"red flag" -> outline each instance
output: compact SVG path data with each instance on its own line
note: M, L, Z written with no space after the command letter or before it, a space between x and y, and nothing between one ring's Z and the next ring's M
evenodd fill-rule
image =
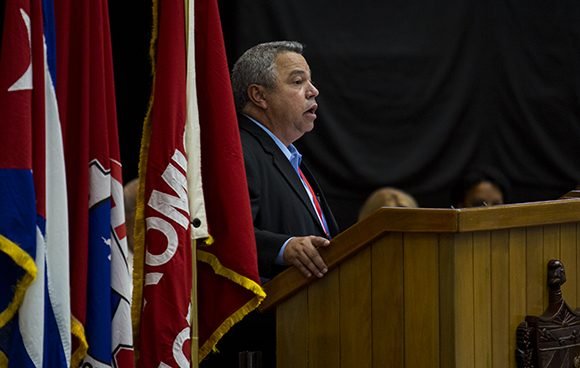
M107 0L97 0L85 2L70 0L56 0L55 5L57 28L57 95L63 128L69 202L70 225L71 311L73 315L72 333L76 338L71 366L78 366L81 361L88 365L133 367L132 336L130 318L130 272L125 261L128 253L124 227L123 195L117 125L111 43Z
M133 311L136 347L139 367L189 366L191 360L190 337L190 319L192 276L192 257L190 225L187 191L187 161L184 144L184 136L186 120L186 65L185 10L183 1L154 1L154 28L152 44L154 79L150 108L145 124L141 149L140 172L140 191L138 195L135 232L134 281L134 304Z
M43 254L41 245L37 244L37 218L44 218L44 136L45 132L44 113L44 76L42 44L42 15L38 7L28 1L12 1L5 4L3 23L3 35L0 51L0 110L2 114L2 121L0 125L0 170L0 269L2 270L0 280L0 366L7 366L9 358L14 360L14 350L26 350L11 347L14 331L18 329L18 311L23 303L25 295L40 272L35 261L38 257L37 253Z
M256 247L239 133L217 4L217 0L199 0L195 2L196 67L202 154L202 175L209 231L214 241L208 246L198 246L198 292L200 361L215 347L217 342L231 327L259 305L265 295L259 284Z

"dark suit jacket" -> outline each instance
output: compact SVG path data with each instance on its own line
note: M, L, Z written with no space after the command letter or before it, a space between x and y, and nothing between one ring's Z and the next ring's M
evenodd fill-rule
M259 272L261 277L272 278L284 268L275 265L275 260L281 247L287 239L293 236L305 236L309 235L326 236L306 191L303 186L298 175L286 157L267 133L253 122L244 116L239 116L240 132L248 183L258 254ZM331 237L338 233L338 226L316 180L303 162L300 167L317 196L325 216Z

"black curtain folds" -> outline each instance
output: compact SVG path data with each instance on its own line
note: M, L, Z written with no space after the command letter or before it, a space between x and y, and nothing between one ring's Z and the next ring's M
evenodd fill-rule
M497 0L468 2L457 0L432 1L426 0L387 1L223 0L220 7L230 65L248 48L260 42L284 39L300 41L306 45L305 56L312 70L314 83L320 91L318 117L314 130L296 143L320 181L341 226L345 228L355 221L359 207L370 192L382 186L395 186L410 192L423 207L446 207L450 205L451 189L465 171L473 166L490 166L502 172L511 181L510 201L518 202L554 199L573 188L580 180L580 2L569 0L550 2L538 0Z
M152 70L149 50L152 30L152 0L144 0L129 7L125 2L108 0L111 32L116 95L116 104L119 130L120 152L123 165L123 180L125 184L131 180L137 178L142 130L150 96L152 80Z
M372 191L383 186L395 186L411 193L423 207L447 207L451 205L451 190L463 173L471 167L488 166L502 172L511 183L510 202L521 202L554 199L575 187L580 181L580 0L508 0L467 1L458 0L318 1L296 0L220 0L220 9L230 67L246 48L261 42L285 39L300 41L306 45L305 56L312 70L314 82L320 91L318 117L314 131L302 138L297 144L325 191L342 229L354 223L361 204ZM129 8L109 3L114 57L119 130L125 182L136 177L142 126L148 101L151 78L148 50L151 31L151 0ZM0 0L0 16L6 1Z

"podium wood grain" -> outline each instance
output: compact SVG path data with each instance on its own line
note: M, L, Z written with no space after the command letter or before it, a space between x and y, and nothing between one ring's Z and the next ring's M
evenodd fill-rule
M421 367L461 368L466 367L515 367L515 330L525 315L540 315L547 306L546 263L551 258L561 259L566 266L568 281L563 287L569 303L578 305L580 296L580 199L563 200L472 209L418 209L384 208L337 236L322 253L330 272L321 279L304 277L295 269L288 269L264 286L268 296L261 309L277 309L278 367L339 367L343 368L384 367L416 368Z

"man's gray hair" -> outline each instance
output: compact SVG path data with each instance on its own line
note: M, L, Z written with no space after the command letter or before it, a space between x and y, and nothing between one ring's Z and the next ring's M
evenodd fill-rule
M259 44L251 48L244 52L234 65L231 78L236 108L240 112L249 101L247 90L251 84L256 84L271 88L275 86L277 75L276 76L275 63L276 58L280 53L291 52L303 54L303 45L295 41L277 41Z

